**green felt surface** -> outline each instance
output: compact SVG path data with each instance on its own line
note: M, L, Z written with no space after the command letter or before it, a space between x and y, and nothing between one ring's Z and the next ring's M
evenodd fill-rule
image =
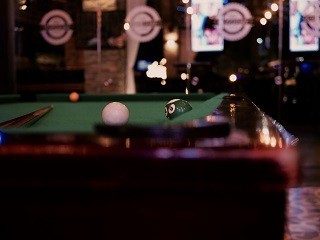
M192 120L201 118L206 116L213 112L220 104L226 94L220 94L207 100L202 102L196 106L194 106L192 110L188 112L187 112L180 116L172 120L171 123L178 124L179 124Z
M46 115L33 125L25 128L15 129L11 129L10 132L35 133L71 133L93 133L95 124L102 122L101 115L102 108L109 102L114 101L120 101L128 106L130 113L129 124L138 125L148 125L177 124L205 116L214 110L220 103L224 94L222 94L212 97L214 95L207 95L201 96L197 95L191 96L181 95L133 95L129 96L125 95L107 97L109 96L92 97L85 95L81 97L81 101L74 103L69 102L67 96L38 96L35 102L12 101L17 99L10 97L9 103L5 103L4 97L0 106L0 122L8 120L17 117L35 110L49 105L53 105L53 110ZM175 98L183 98L189 101L193 110L171 121L166 118L164 112L164 107L167 101Z

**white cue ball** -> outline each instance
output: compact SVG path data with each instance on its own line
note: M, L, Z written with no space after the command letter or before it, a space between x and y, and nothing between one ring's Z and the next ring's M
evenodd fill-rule
M123 125L127 123L129 118L129 111L127 107L123 104L119 102L111 102L104 107L102 111L102 118L103 122L107 125L118 126Z

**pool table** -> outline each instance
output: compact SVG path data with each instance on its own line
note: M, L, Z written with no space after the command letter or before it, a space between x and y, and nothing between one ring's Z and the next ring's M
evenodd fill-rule
M1 129L0 142L0 225L0 237L44 239L102 239L126 239L130 238L151 239L244 239L279 240L284 238L287 187L296 183L299 175L296 145L297 139L245 97L225 94L184 95L178 94L148 94L97 96L81 95L79 102L71 103L66 95L0 96L0 123L50 104L54 108L31 126L21 128ZM104 105L111 101L120 101L126 104L131 112L127 126L111 127L101 125L101 111ZM164 104L175 97L188 100L194 109L171 121L164 117Z
M68 94L56 95L43 94L45 95L9 96L4 96L0 97L0 122L16 117L49 105L53 105L53 110L33 125L27 128L19 129L18 132L29 133L66 133L89 134L94 133L95 125L102 122L101 116L101 112L103 108L108 102L119 101L127 105L130 115L128 124L157 125L182 122L205 116L209 114L221 103L222 99L225 94L213 95L215 94L192 95L174 94L161 95L153 94L125 95L94 96L92 95L81 95L79 101L75 103L70 102ZM173 121L170 121L165 117L164 110L165 103L174 98L182 98L189 101L193 108L192 112Z

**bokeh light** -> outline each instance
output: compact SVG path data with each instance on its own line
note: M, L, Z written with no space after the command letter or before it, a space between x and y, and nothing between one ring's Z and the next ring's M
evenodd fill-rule
M267 19L265 18L261 18L260 21L261 26L262 25L266 25L267 23Z
M270 11L266 11L264 15L267 20L268 18L268 20L272 18L272 13Z
M272 4L271 5L271 10L275 12L279 10L279 8L278 4L274 3Z
M236 82L238 78L237 77L235 74L231 74L229 77L229 81L232 82Z

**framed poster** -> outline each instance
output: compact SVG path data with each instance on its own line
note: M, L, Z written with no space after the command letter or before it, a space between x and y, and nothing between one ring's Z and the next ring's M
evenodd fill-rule
M315 35L316 19L316 4L318 4L318 0L290 0L290 17L289 22L290 20L289 31L289 47L291 52L310 52L319 50L319 38Z
M191 19L191 33L192 51L196 52L224 51L224 40L221 34L218 29L218 18L220 9L223 7L223 0L192 0L192 4L193 12Z

